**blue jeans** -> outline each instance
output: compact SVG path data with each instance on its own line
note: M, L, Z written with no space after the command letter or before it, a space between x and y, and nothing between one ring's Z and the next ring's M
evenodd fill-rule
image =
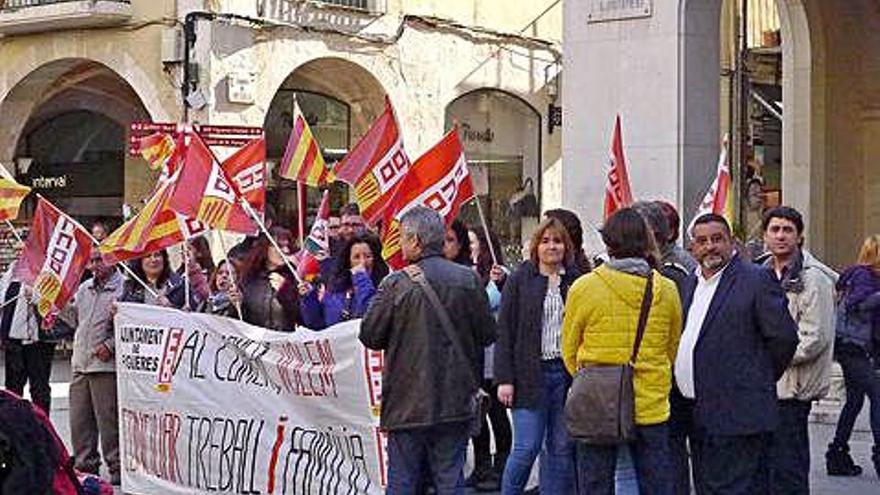
M630 446L637 475L639 493L646 495L666 495L672 493L673 477L671 466L668 429L666 423L647 426L638 426L636 430L636 439ZM615 472L619 447L615 446L592 445L578 442L577 453L578 491L579 495L606 495L615 493Z
M615 473L615 495L639 495L638 483L638 479L631 449L628 445L618 446L617 457L617 463Z
M794 494L810 494L810 488L809 478L810 468L809 415L812 407L811 401L792 400L779 400L779 423L773 435L770 459L770 493L781 495Z
M415 495L425 484L431 484L435 487L437 495L465 495L463 468L465 463L468 439L468 423L450 423L441 425L405 430L393 430L389 432L387 449L388 457L388 484L386 490L386 495ZM429 473L431 479L429 483L422 479L424 473Z
M512 410L513 422L513 449L506 463L502 481L502 495L518 495L522 493L528 480L536 457L541 454L539 483L541 493L560 495L574 494L575 479L574 462L574 445L565 425L563 407L571 379L560 359L542 362L543 383L542 398L539 405L534 408L517 408Z

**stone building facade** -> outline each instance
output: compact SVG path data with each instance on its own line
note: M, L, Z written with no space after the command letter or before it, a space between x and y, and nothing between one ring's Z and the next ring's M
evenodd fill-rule
M326 156L332 160L349 150L382 110L386 95L394 105L409 155L414 159L440 139L443 133L457 122L474 167L489 177L484 199L494 223L514 243L533 219L512 218L506 208L507 198L529 179L544 205L562 204L561 131L547 125L551 105L560 105L562 0L476 0L457 2L390 0L299 1L293 0L111 0L33 3L11 0L0 7L0 60L6 68L0 78L0 161L20 178L78 218L120 217L124 207L138 209L155 179L140 160L127 154L129 124L136 121L177 122L263 127L267 135L270 167L282 157L294 93L310 120ZM293 214L292 185L274 180L270 197L277 202L283 220ZM182 85L188 72L190 105L184 112ZM192 49L186 50L187 19L192 19ZM187 50L190 71L183 70Z

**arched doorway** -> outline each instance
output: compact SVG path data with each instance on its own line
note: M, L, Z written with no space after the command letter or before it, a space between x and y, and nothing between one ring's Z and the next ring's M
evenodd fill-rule
M520 211L510 208L509 200L518 191L530 187L540 205L541 175L541 116L533 107L519 97L500 90L486 88L469 92L452 101L446 108L446 129L458 124L460 135L478 196L485 209L485 214L491 230L498 236L503 248L506 262L511 263L522 259L522 251L537 221L536 216L522 216ZM469 225L478 225L480 220L475 205L468 203L462 210L461 216Z
M295 231L298 213L295 183L278 177L274 171L283 156L292 124L293 101L295 97L304 114L328 164L335 162L345 156L350 148L369 128L375 118L384 110L385 90L372 74L358 65L346 60L335 58L321 58L309 62L299 67L291 73L276 92L269 107L264 124L267 143L267 159L271 173L268 200L275 210L279 224ZM350 200L347 186L337 183L331 186L331 210L337 210L341 205ZM307 207L309 212L316 211L320 199L320 192L310 189L307 193Z
M85 223L100 218L116 221L122 218L124 204L136 207L150 189L150 174L146 167L136 163L126 166L129 159L126 153L126 131L132 121L150 118L137 94L119 75L104 65L86 59L64 59L46 65L28 75L13 88L0 107L5 122L18 133L11 148L2 150L2 155L11 157L10 167L20 181L32 187L69 214ZM32 195L24 207L24 218L29 217L35 204ZM17 115L22 117L16 121L8 120Z

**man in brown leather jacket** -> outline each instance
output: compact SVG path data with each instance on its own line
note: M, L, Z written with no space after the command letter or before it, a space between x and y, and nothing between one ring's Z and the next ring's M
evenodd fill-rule
M401 219L401 241L404 259L419 267L450 317L458 343L451 342L438 314L425 292L402 271L390 275L381 284L363 320L360 339L368 348L386 351L383 378L381 426L388 431L388 494L410 494L423 484L422 474L429 471L437 494L463 493L463 470L468 438L468 423L473 417L472 396L475 389L479 352L495 339L494 320L490 314L487 296L475 272L444 259L441 254L446 229L440 215L428 208L418 207L407 212Z

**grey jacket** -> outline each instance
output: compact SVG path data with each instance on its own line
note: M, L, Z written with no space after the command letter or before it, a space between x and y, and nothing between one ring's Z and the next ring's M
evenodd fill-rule
M829 391L833 351L835 315L834 298L835 286L838 276L834 271L820 262L808 252L802 251L803 257L800 281L794 289L786 288L789 311L798 328L799 343L790 365L777 383L777 394L780 399L794 399L808 401L819 399L825 396Z
M122 296L123 280L121 275L115 271L101 287L96 287L93 278L82 283L70 304L61 314L67 323L76 328L73 346L72 371L78 373L116 372L115 359L105 362L98 359L94 353L95 348L103 342L111 351L115 351L115 339L112 309L114 302Z
M381 426L393 430L406 429L471 420L471 395L477 385L474 381L477 371L478 353L495 339L495 322L490 313L486 293L477 275L471 270L437 256L421 258L418 264L449 314L467 356L461 356L442 327L441 321L421 287L412 282L403 271L391 274L381 283L363 319L359 338L366 347L385 351L385 365L383 374Z

